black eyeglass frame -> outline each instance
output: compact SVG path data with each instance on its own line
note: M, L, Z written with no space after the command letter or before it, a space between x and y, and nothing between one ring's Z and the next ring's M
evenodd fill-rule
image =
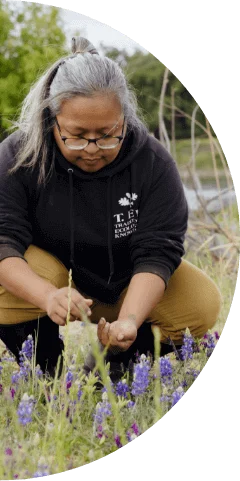
M83 150L87 147L88 147L89 143L94 143L101 149L106 150L116 148L118 144L116 146L112 147L103 147L98 145L97 142L107 137L110 137L114 139L118 139L120 144L124 137L123 134L125 123L125 117L124 115L122 130L122 132L120 136L109 136L109 132L114 129L117 125L119 121L117 123L107 134L98 138L92 139L85 139L87 138L81 136L69 137L63 136L56 116L55 119L54 119L59 132L60 137L66 147L70 150ZM78 139L83 139L87 141L88 142L86 146L85 147L73 148L69 147L65 142L68 140L75 140Z

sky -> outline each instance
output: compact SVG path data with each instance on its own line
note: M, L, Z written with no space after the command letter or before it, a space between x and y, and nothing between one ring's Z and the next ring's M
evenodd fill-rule
M148 50L143 48L143 41L139 41L140 43L130 37L136 38L136 34L130 32L120 33L120 25L104 25L104 17L98 17L98 20L94 17L88 17L86 8L67 8L53 7L44 3L48 0L39 0L39 3L43 4L45 8L59 8L61 17L64 25L64 31L66 35L69 48L71 49L71 38L78 30L82 36L84 36L90 40L96 48L99 48L101 42L102 43L111 47L115 47L121 50L125 49L129 55L133 54L137 50L147 54ZM32 4L33 3L26 0L6 0L14 10L21 9L23 2L27 4ZM87 13L83 14L84 10Z
M135 49L139 49L147 53L147 51L140 45L125 35L109 26L91 18L87 16L81 14L77 12L70 11L70 10L61 9L61 15L65 25L65 32L68 39L69 37L69 46L71 43L71 38L76 32L76 30L79 30L81 35L87 38L98 48L102 42L105 45L117 47L119 49L126 49L129 54L134 53Z

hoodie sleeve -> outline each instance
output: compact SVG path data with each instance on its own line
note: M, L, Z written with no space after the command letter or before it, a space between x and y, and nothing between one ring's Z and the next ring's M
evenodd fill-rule
M28 201L26 189L22 180L19 169L16 173L9 175L8 171L14 163L15 157L14 140L14 133L10 137L0 144L0 261L8 257L19 257L24 259L24 253L32 241L31 226L28 216Z
M133 270L132 275L143 272L148 272L156 274L164 280L166 287L171 276L180 264L181 258L185 253L183 245L185 233L187 228L188 214L188 208L181 180L176 164L170 155L164 149L164 156L160 158L156 156L154 162L147 166L148 172L145 173L145 179L142 192L142 198L140 202L137 229L132 235L130 246L131 258L133 265Z

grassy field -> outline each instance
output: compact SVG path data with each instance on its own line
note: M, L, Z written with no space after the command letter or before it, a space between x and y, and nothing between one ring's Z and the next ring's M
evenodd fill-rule
M185 335L181 361L173 354L163 358L159 357L159 339L156 338L155 363L151 364L143 355L134 366L134 373L127 372L120 384L112 385L101 354L96 343L96 327L76 322L61 329L66 346L63 372L60 379L51 380L43 376L33 363L31 339L23 350L23 361L20 368L2 344L1 351L0 374L0 420L1 424L0 439L0 479L12 479L44 476L72 469L96 460L120 448L125 444L133 440L151 426L176 404L190 387L205 365L212 352L225 323L231 304L237 278L239 234L237 207L215 216L215 221L220 225L223 247L222 254L217 258L207 243L198 250L191 248L186 255L187 259L205 271L217 284L222 294L223 304L219 318L212 332L207 334L205 339L194 341L188 331ZM82 370L84 358L91 344L97 358L97 368L103 384L99 384L94 372L88 377L84 376ZM196 233L206 240L210 231L202 229ZM231 244L228 239L235 234ZM191 234L195 224L189 229Z
M213 166L212 163L211 152L211 148L210 143L208 138L204 137L200 137L195 139L195 143L197 147L196 156L196 168L199 170L211 170ZM186 167L190 160L192 156L192 152L191 139L180 139L176 141L176 154L175 159L180 169ZM219 153L216 151L216 162L219 169L223 168ZM217 137L215 140L220 147Z

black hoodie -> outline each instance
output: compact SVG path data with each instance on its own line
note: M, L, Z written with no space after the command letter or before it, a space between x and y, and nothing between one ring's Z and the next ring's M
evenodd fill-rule
M73 279L79 290L106 303L115 303L121 292L127 285L134 274L142 272L154 273L162 278L167 286L168 280L180 263L184 252L183 243L187 225L188 209L180 177L175 162L158 141L148 134L139 136L132 132L128 132L118 155L115 160L95 173L85 172L66 160L53 142L52 147L55 153L55 164L53 173L45 187L37 187L38 168L33 170L21 168L14 174L8 176L7 171L14 164L19 145L20 132L15 132L0 144L0 260L9 257L23 257L28 245L33 244L57 256L67 268L73 270Z

